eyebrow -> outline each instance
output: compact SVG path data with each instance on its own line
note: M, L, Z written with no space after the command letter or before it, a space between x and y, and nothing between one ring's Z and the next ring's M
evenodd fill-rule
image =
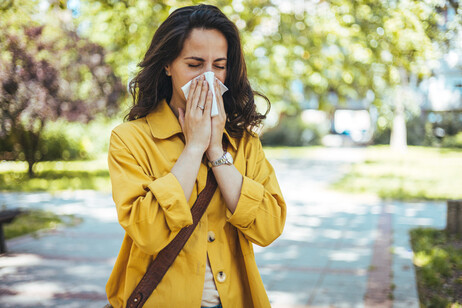
M199 57L191 56L192 57L187 57L183 59L191 59L203 62L205 61L204 59ZM221 61L223 60L227 60L227 59L223 57L224 58L219 58L214 60L213 62Z

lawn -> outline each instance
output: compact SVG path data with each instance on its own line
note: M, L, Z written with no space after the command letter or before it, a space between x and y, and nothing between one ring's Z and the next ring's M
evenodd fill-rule
M80 223L81 219L73 215L58 215L48 211L33 209L29 209L15 218L13 222L4 225L4 233L5 239L9 239L27 234L34 234L38 231L44 229L53 229L59 226L74 226Z
M443 230L438 230L430 228L417 228L410 231L411 238L411 242L414 253L414 262L416 270L420 302L422 307L462 307L462 240L454 236L450 236Z
M74 190L89 189L109 192L111 189L106 159L102 159L90 161L74 161L40 162L36 164L35 168L36 176L30 179L27 174L27 164L24 162L2 162L0 165L0 191L48 191L50 192L64 190Z
M419 147L409 147L406 153L393 152L386 146L374 146L366 149L366 158L364 162L354 165L349 173L344 176L339 182L333 184L333 188L346 192L357 193L374 193L383 198L387 199L408 200L435 200L462 199L462 150Z

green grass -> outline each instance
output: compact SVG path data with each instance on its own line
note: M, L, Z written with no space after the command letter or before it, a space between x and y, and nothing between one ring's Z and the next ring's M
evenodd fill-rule
M374 146L366 149L366 160L362 163L354 165L351 171L339 181L333 184L333 188L346 192L357 193L374 193L383 198L403 200L435 200L462 199L462 150L418 147L409 147L408 151L404 153L394 152L385 146Z
M461 307L462 301L462 243L461 239L454 236L449 236L444 230L440 230L428 228L417 228L410 231L411 238L411 242L414 253L414 263L416 271L421 307Z
M110 191L111 187L107 168L107 164L105 160L101 159L92 161L44 162L37 163L34 169L36 176L30 179L27 173L27 164L24 162L1 162L0 167L0 191L51 191L90 189L102 191Z
M40 230L47 229L53 229L60 225L67 226L73 226L79 224L82 220L72 215L64 215L60 216L55 214L51 212L40 210L27 210L27 211L19 215L10 223L4 225L4 234L6 239L9 239L27 234L33 233L33 234Z

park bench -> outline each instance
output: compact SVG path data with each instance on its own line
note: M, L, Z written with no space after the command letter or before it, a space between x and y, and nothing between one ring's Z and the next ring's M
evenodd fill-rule
M1 210L0 213L0 254L6 253L7 252L4 234L3 229L3 224L12 222L15 217L24 212L18 209L14 209L12 210Z

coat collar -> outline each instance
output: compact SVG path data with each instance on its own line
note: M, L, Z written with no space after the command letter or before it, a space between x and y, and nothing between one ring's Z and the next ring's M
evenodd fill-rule
M182 133L182 130L178 120L173 112L164 98L159 104L154 111L150 113L146 116L146 120L152 133L155 138L160 139L166 139L171 137L179 133ZM231 137L225 129L224 133L232 146L237 151L237 145L235 139Z
M146 116L147 122L154 137L158 139L166 139L172 136L182 132L182 130L178 120L173 112L170 108L165 99L164 98L157 106L154 111L153 111Z

